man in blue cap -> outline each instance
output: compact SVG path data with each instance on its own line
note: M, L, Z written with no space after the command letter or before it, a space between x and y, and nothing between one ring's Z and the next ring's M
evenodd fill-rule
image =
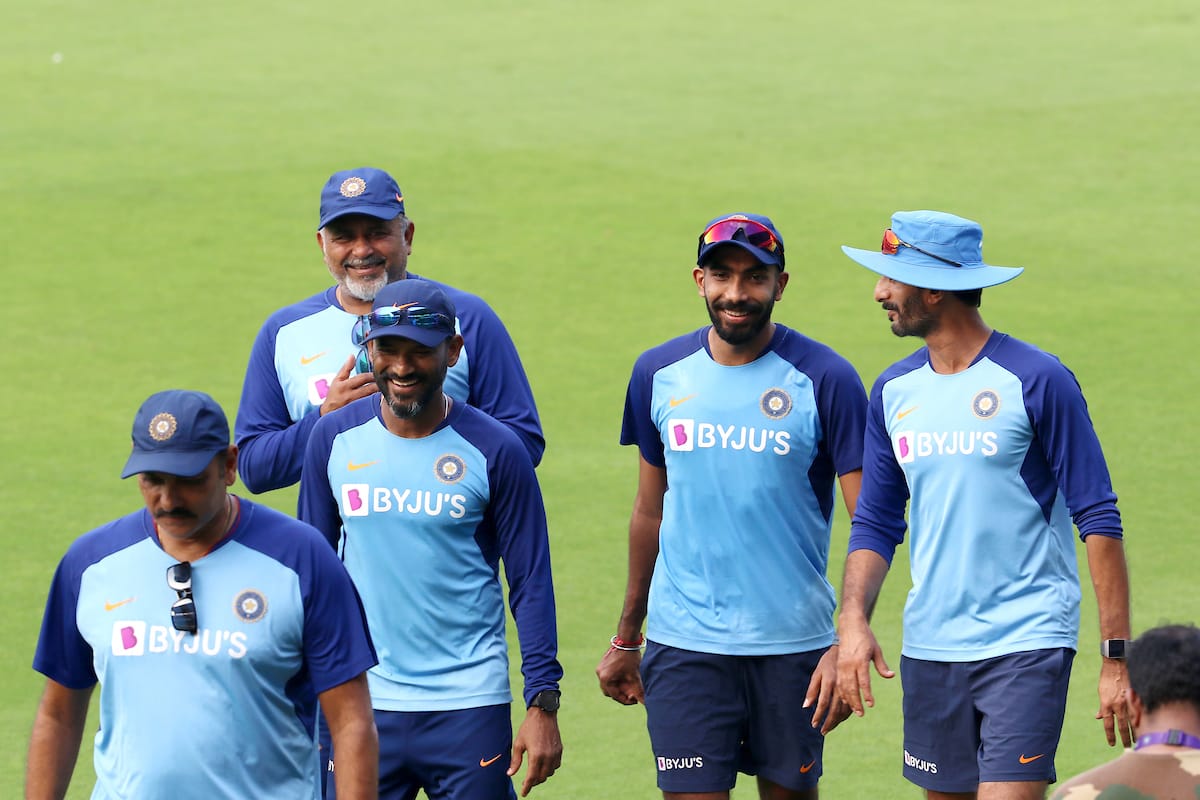
M264 323L252 347L235 425L241 479L252 492L259 493L295 484L299 479L306 441L318 417L377 390L372 376L355 370L356 356L361 342L352 337L357 318L370 312L374 298L385 285L405 279L416 225L405 215L404 198L395 180L383 170L364 167L334 173L322 189L317 241L335 285L301 302L279 309ZM522 440L536 466L546 446L529 382L512 340L498 316L480 297L440 284L454 300L459 315L455 326L465 341L461 355L447 377L445 389L455 399L475 406L512 428Z
M207 394L173 389L152 395L139 409L132 430L133 448L121 477L136 475L146 507L81 536L68 550L53 579L33 666L47 678L29 745L26 798L63 798L71 779L93 689L100 683L100 732L94 743L95 797L229 797L294 799L319 797L323 773L315 738L318 702L338 747L351 754L337 775L343 798L375 798L377 778L377 742L364 670L377 663L361 605L344 567L313 528L271 509L231 495L237 455L223 410Z
M381 661L368 675L380 741L380 797L412 799L420 788L432 800L514 797L511 777L528 757L522 796L552 775L561 762L562 745L557 722L561 668L558 661L555 607L546 518L540 489L528 452L510 428L444 392L443 382L462 352L463 338L455 329L456 308L448 293L432 282L411 278L381 288L362 332L379 392L323 416L312 429L300 487L300 517L319 529L339 551L361 595ZM512 731L501 561L519 642L526 714L515 740ZM334 744L330 774L340 774L344 751Z
M870 392L861 492L851 531L840 614L839 693L859 716L873 701L868 667L893 677L868 622L895 550L904 538L907 506L913 585L905 606L901 670L904 693L904 775L932 797L1040 798L1055 776L1054 761L1066 705L1069 674L1078 642L1080 590L1071 522L1085 543L1099 610L1100 708L1108 742L1130 744L1131 732L1122 690L1128 685L1123 646L1130 633L1129 591L1120 517L1104 457L1076 378L1057 358L986 325L979 312L982 289L1014 279L1023 268L993 266L983 261L981 228L976 222L939 211L896 212L878 251L842 247L850 258L880 275L873 295L886 312L894 335L922 337L926 346L883 371Z
M596 669L602 691L622 705L643 702L664 798L727 799L739 772L757 776L759 796L776 800L815 798L822 771L823 735L849 713L836 698L835 596L826 571L837 483L848 511L853 514L860 479L866 395L855 368L829 348L771 319L788 283L783 238L768 216L735 213L711 220L700 235L693 277L712 324L648 350L634 364L627 395L620 443L639 447L639 479L629 531L629 573L624 605L611 646Z

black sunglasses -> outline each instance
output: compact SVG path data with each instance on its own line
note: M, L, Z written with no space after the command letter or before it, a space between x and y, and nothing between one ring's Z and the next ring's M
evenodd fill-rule
M184 561L168 567L166 575L168 586L177 593L178 599L172 604L170 612L172 625L177 630L195 635L198 631L197 611L192 589L192 576L190 562Z

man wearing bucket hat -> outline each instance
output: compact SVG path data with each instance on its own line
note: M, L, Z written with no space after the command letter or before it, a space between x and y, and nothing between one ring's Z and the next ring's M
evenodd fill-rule
M528 757L522 796L552 775L561 762L562 746L557 724L561 670L558 660L554 594L544 505L529 453L511 429L471 406L454 400L442 388L447 372L460 356L464 338L455 331L456 308L448 293L432 282L412 278L388 285L377 294L363 334L379 392L322 417L312 429L300 487L300 517L317 527L339 551L361 595L382 662L368 674L380 741L380 785L382 798L412 798L420 788L432 799L514 797L511 777ZM504 602L498 569L502 561L520 647L526 715L514 740L512 732ZM331 774L340 773L342 751L334 746Z
M322 189L316 240L335 285L314 296L274 312L263 325L251 350L235 427L241 479L252 492L260 493L298 483L307 439L318 417L377 390L371 374L362 374L366 357L356 358L362 341L353 339L356 320L371 311L373 299L384 285L410 277L407 266L416 225L405 215L404 197L394 178L382 170L364 167L334 173ZM447 376L444 390L456 400L476 406L513 429L523 441L536 467L546 446L529 382L511 337L495 312L479 297L439 283L454 302L459 316L455 323L465 342L458 360Z
M1066 705L1069 674L1078 642L1080 590L1071 522L1084 540L1099 611L1099 638L1089 650L1100 655L1099 710L1109 744L1130 744L1131 732L1122 690L1128 685L1122 647L1130 632L1129 592L1121 522L1104 457L1076 378L1057 358L986 325L979 312L982 289L1014 279L1023 269L984 263L980 225L944 212L896 212L878 252L842 247L850 258L880 275L874 292L896 335L922 337L926 346L883 371L870 392L862 488L852 525L839 618L839 693L858 715L872 704L869 665L886 678L893 676L868 622L896 548L910 528L913 587L905 604L901 670L904 693L904 775L933 797L1040 798L1055 776L1054 761Z
M756 775L760 797L815 798L822 769L823 735L849 713L837 700L833 616L835 593L825 576L837 482L852 514L860 478L866 395L854 367L831 349L771 319L788 282L783 238L768 216L735 213L711 220L701 233L693 277L712 324L648 350L636 361L628 389L620 443L639 447L639 479L629 531L629 573L624 606L610 648L596 669L602 691L623 705L644 702L652 747L658 763L658 785L666 797L727 798L739 772Z
M313 528L271 509L231 495L237 455L223 411L207 394L175 390L154 393L139 409L132 429L133 448L121 477L136 476L146 507L85 534L70 547L53 578L33 666L47 678L29 746L26 798L63 798L75 765L93 688L100 683L100 732L94 743L95 797L192 797L319 798L323 767L314 740L318 702L338 747L353 755L337 775L343 797L375 798L377 779L377 740L372 718L365 670L376 662L361 605L344 567Z

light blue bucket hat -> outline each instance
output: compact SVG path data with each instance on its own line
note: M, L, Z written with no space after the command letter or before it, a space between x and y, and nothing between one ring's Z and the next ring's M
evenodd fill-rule
M921 210L896 212L892 217L891 226L885 233L880 251L872 251L842 246L842 250L849 258L877 273L896 281L920 288L950 291L979 289L1004 283L1018 276L1025 268L988 265L982 259L982 228L977 222L943 212Z

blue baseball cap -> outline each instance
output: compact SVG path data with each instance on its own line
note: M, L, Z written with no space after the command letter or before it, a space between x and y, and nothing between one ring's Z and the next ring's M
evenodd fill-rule
M985 263L982 256L982 229L978 222L942 212L921 210L894 213L880 250L872 251L843 246L842 250L851 259L877 273L896 281L920 288L949 291L971 290L997 285L1013 279L1023 272L1023 267L996 266Z
M368 317L368 331L363 342L389 336L408 338L433 348L455 333L456 310L454 304L437 284L417 278L407 278L387 285L377 295L373 303L373 311Z
M404 213L403 195L396 181L385 171L368 166L334 173L322 189L318 230L324 228L330 221L348 214L363 214L386 220L391 220Z
M142 472L160 472L172 475L188 477L200 474L217 454L229 447L230 433L226 415L213 398L203 392L180 390L167 390L151 395L139 408L132 427L132 452L121 475L123 479Z
M704 266L710 253L716 248L725 244L735 245L750 253L761 263L784 268L784 240L768 216L749 213L738 213L719 216L708 222L699 238L697 257L697 266Z

